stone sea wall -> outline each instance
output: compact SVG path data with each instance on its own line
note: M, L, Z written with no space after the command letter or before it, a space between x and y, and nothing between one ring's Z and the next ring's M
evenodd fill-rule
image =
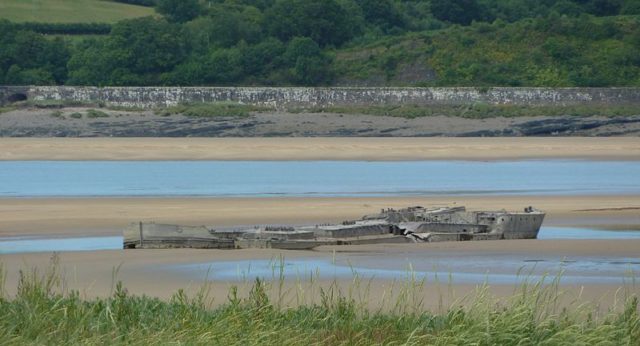
M290 87L103 87L35 86L0 86L0 105L23 100L57 100L61 101L101 103L111 106L153 108L192 102L221 102L225 101L272 107L279 109L290 107L313 107L391 105L407 104L421 106L440 104L472 104L476 103L493 104L538 105L605 104L640 104L640 88L508 88L504 87L488 88L361 88L340 87L320 88Z

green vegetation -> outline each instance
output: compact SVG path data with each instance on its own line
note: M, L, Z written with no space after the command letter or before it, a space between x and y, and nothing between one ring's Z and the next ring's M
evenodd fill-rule
M113 23L125 19L153 15L155 11L151 8L101 0L2 0L0 3L0 19L5 19L17 22L74 23Z
M77 112L73 112L75 113L70 114L70 117L74 119L81 119L83 117L82 113Z
M0 344L7 344L243 344L262 344L271 345L350 344L529 345L584 345L605 344L636 345L640 337L640 319L637 296L630 296L620 299L624 305L608 313L599 313L596 307L575 302L564 308L559 301L562 295L558 290L557 281L547 286L540 284L524 284L505 302L491 297L487 286L479 288L471 302L457 304L440 313L432 313L421 307L420 283L408 279L388 310L371 310L363 303L370 299L363 291L367 288L356 278L351 289L343 291L336 284L320 289L319 302L287 306L281 299L282 281L268 282L256 280L246 296L241 294L237 287L231 288L227 300L214 308L205 288L191 298L183 291L178 291L168 302L145 296L131 296L121 283L116 284L111 297L83 300L78 292L61 293L62 281L57 271L53 269L42 275L34 270L21 272L16 295L10 298L0 290Z
M109 117L109 114L105 113L105 112L94 109L88 109L86 112L88 118L100 118Z
M504 105L474 104L472 105L444 105L422 106L409 105L397 106L353 106L313 108L296 108L288 110L293 113L309 112L328 113L359 114L408 118L414 118L430 116L452 116L477 119L500 117L543 116L606 116L610 117L617 116L627 116L640 115L640 107L636 106L615 105L565 106L538 106Z
M640 86L640 3L636 0L396 0L131 0L114 2L93 0L20 2L12 0L0 4L0 13L13 22L0 21L0 84L127 85L336 85L453 86L547 86L551 87ZM40 23L16 23L35 20L21 16L10 9L26 7L38 15ZM111 20L93 18L84 12L98 16L109 5L122 11ZM78 40L60 39L43 34L101 34ZM55 11L62 11L69 25L56 25ZM73 19L76 12L88 20ZM160 15L152 16L152 3ZM115 24L85 24L89 22L111 23Z
M387 81L403 84L401 73L421 73L427 78L414 84L428 86L545 86L549 87L590 86L640 86L640 34L640 19L636 17L585 17L575 18L551 16L546 18L528 19L509 24L499 21L492 23L475 23L467 27L453 27L435 32L414 33L405 35L402 39L388 39L339 52L336 61L337 74L348 80L368 79L371 74L385 76ZM430 73L437 77L429 77Z
M0 114L12 111L16 109L16 107L14 106L3 106L5 107L0 107Z
M63 112L58 110L53 112L50 115L51 117L64 119Z
M156 6L157 0L110 0L110 1L128 4L152 7Z
M158 12L165 16L169 21L183 23L191 20L197 17L202 9L198 0L183 0L179 1L173 0L157 0L157 8Z
M182 104L170 107L158 109L154 112L158 115L167 116L178 114L191 117L222 117L226 116L231 117L244 117L249 116L251 112L263 111L268 110L268 108L242 104L225 102L219 102L217 103L196 103Z
M132 106L106 106L105 108L109 110L117 111L134 112L144 112L145 110L144 108Z
M16 25L21 30L28 30L43 34L52 35L72 35L76 36L81 35L104 35L109 34L112 28L111 24L99 23L48 23L27 22Z

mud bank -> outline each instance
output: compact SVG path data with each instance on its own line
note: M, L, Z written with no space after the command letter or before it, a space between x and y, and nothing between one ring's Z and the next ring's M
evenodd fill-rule
M254 113L247 117L189 117L180 115L162 116L149 111L133 112L102 109L99 117L86 116L88 108L38 109L32 108L15 110L0 114L0 137L322 137L474 137L537 136L638 136L640 132L640 116L542 116L500 117L474 119L451 116L427 116L410 119L401 117L355 114L325 113L290 113L277 111Z

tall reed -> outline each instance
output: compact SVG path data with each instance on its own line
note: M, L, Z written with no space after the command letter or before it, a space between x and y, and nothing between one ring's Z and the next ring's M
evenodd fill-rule
M251 283L245 293L237 286L230 288L226 302L213 307L207 285L191 296L181 289L166 301L151 297L131 295L121 282L116 282L110 297L82 300L77 291L67 291L54 257L51 268L41 274L36 269L21 272L17 293L9 298L0 287L0 344L223 344L227 345L270 344L354 344L514 345L590 345L595 344L638 345L640 340L640 320L637 297L632 290L619 301L624 305L601 314L593 305L580 303L579 298L568 304L558 304L562 294L559 284L560 277L523 282L507 300L500 300L492 296L488 285L480 285L475 293L434 314L423 307L424 283L409 272L406 279L393 283L393 291L376 297L370 296L369 290L375 281L364 279L354 271L353 281L345 288L335 280L327 285L319 283L317 272L292 284L284 282L284 257L273 261L273 279L247 278ZM366 302L381 300L379 309L370 309ZM0 270L0 283L4 284L4 270ZM320 299L306 299L317 294Z

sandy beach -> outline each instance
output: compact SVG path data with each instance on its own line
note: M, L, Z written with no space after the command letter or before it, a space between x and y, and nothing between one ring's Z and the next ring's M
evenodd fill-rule
M221 226L279 224L307 224L335 222L358 218L366 214L377 213L380 209L389 207L398 208L416 205L428 206L435 205L463 205L472 210L495 209L506 209L519 210L530 205L547 212L546 225L588 225L593 227L637 229L640 225L640 196L628 195L597 195L593 196L472 196L416 197L348 198L12 198L0 199L0 236L68 236L117 235L130 222L149 221L195 225Z
M574 159L621 160L640 160L640 137L563 137L541 138L458 138L431 137L427 138L0 138L0 160L369 160L373 161L414 160L493 160L566 158Z

